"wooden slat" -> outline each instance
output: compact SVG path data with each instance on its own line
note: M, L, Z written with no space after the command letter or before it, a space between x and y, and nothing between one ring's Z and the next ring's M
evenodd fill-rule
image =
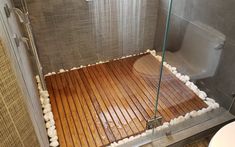
M69 123L66 116L63 104L62 105L62 101L60 97L60 93L56 83L55 76L51 76L50 78L51 80L52 86L53 92L54 90L56 104L58 107L59 113L61 120L62 125L63 123L63 128L65 136L67 146L70 147L74 146L74 144L72 138L71 131L70 133Z
M174 95L174 91L172 92L168 92L170 88L172 91L170 84L169 86L168 78L165 79L164 76L166 76L171 75L163 70L163 76L161 85L160 98L161 99L169 101L166 103L170 103L170 108L171 106L174 110L173 111L175 112L174 117L176 116L180 116L178 115L186 113L189 111L186 108L185 110L185 105L184 107L182 101L179 97L179 100L177 95ZM154 65L159 66L161 65L154 62L150 62L153 61L153 60L157 62L157 61L153 56L149 55L146 56L150 56L149 59L154 58L154 59L146 61L146 67L148 68L152 68L151 65ZM154 89L158 88L156 82L152 81L151 82L153 85ZM177 99L179 101L174 101ZM169 79L171 79L170 77ZM177 103L178 102L180 103ZM175 107L172 107L173 106Z
M146 98L144 94L137 90L137 86L125 75L122 73L121 73L120 69L114 67L117 67L113 65L116 61L112 62L112 64L111 66L108 62L106 65L116 77L117 78L118 78L122 85L127 85L123 87L127 88L127 90L133 92L131 93L140 99L138 99L143 106L144 104L144 108L148 111L147 112L150 117L153 116L154 106L149 100L150 99Z
M98 146L102 145L101 144L101 138L103 138L105 137L104 133L103 133L99 135L98 131L96 128L95 123L100 123L92 102L91 101L83 84L82 82L81 84L81 80L76 78L77 76L75 70L75 76L73 72L70 72L69 75L74 86L75 86L77 103L77 109L83 109L86 117L82 116L83 118L83 125L84 129L88 142L90 146L95 146L95 144ZM113 140L113 136L111 135L107 135L109 136L111 140ZM102 113L101 115L101 118L104 118ZM111 133L106 133L109 134L113 134ZM101 137L99 136L102 135ZM108 132L110 132L109 130ZM105 121L106 123L106 120Z
M124 103L125 107L131 116L133 120L134 120L136 125L139 130L139 131L143 131L146 125L145 121L146 122L143 118L141 114L133 102L133 97L128 96L128 95L121 85L121 84L117 82L117 79L113 76L112 78L113 73L107 72L107 69L102 65L101 64L98 70L98 67L96 67L92 68L95 69L96 68L97 70L98 75L108 78L106 80L107 85L104 85L104 87L106 86L110 86L114 89L113 90L120 100ZM107 92L111 93L112 94L108 89ZM139 121L138 121L136 117L138 117ZM115 97L115 95L112 96Z
M105 123L109 123L108 124L110 127L114 136L115 136L115 139L118 140L122 137L121 136L116 126L115 125L115 124L112 119L112 118L107 110L104 104L101 100L98 101L94 95L91 89L88 85L85 86L83 82L84 82L85 79L82 80L78 72L79 71L71 71L72 74L73 72L75 79L76 77L78 84L82 87L80 87L83 93L86 98L85 99L89 101L92 104L94 104L94 106L95 109L92 110L96 110L96 111L98 114L103 113L103 114L107 120ZM92 107L92 105L89 106ZM86 89L87 88L89 89ZM103 119L103 116L102 117Z
M159 108L160 106L159 112L162 114L170 116L170 118L165 120L168 120L173 117L174 117L174 111L175 111L177 110L172 111L171 109L173 108L169 107L170 105L167 101L166 99L159 99ZM146 96L146 97L150 99L151 103L155 104L156 93L150 96L148 90L145 90L145 89L141 82L139 82L135 75L131 74L129 75L132 75L133 80L136 84L137 85L140 87L140 91L142 91ZM120 61L117 62L120 63L116 66L121 66L126 67L124 66L130 64L130 60L132 59L127 60L128 62L128 63L124 61L126 60ZM156 91L155 87L154 89L151 89L155 92ZM146 81L150 81L150 80L145 78ZM130 65L131 68L134 65ZM125 72L125 70L121 70L124 72ZM126 74L127 76L130 74ZM164 100L165 102L165 103L163 102ZM150 94L152 94L151 92ZM124 62L126 63L123 63Z
M80 139L79 139L75 123L74 122L74 115L72 118L72 115L73 111L71 110L69 105L68 102L69 102L66 95L65 94L64 88L60 78L60 75L56 75L55 77L54 75L57 85L57 87L59 91L60 95L60 99L63 105L65 112L66 118L68 122L68 124L72 138L74 145L75 146L80 146L81 144Z
M104 74L107 78L108 76L108 79L113 86L116 87L117 92L119 92L120 90L120 92L123 96L129 100L129 103L132 103L133 100L133 102L136 106L136 109L134 105L133 105L130 107L134 109L133 111L137 113L136 115L139 117L140 121L143 121L141 115L142 113L142 115L146 121L147 120L151 117L147 114L147 112L146 111L140 103L136 97L133 93L132 94L128 88L126 91L125 87L127 86L123 87L122 85L115 76L112 72L107 72L109 71L105 70L104 65L101 65L102 71L101 75L102 74ZM144 120L144 125L143 126L147 125L145 123L146 123ZM138 113L139 111L140 113Z
M64 124L62 126L61 122L62 124L62 120L60 118L57 106L55 99L54 93L52 89L51 81L49 77L46 77L45 80L47 84L47 89L50 96L50 102L52 107L52 111L54 116L54 119L56 123L55 124L58 135L59 143L61 146L66 147L66 141L64 135L65 137L66 133L65 135L62 127Z
M78 133L80 141L81 141L81 146L87 147L88 145L88 143L83 129L80 129L81 125L82 126L80 118L84 115L83 111L81 109L77 109L75 104L74 97L72 89L71 91L68 83L66 80L65 74L61 74L59 75L62 81L65 93L65 95L69 104L69 108L70 107L72 112L72 116L74 119L74 121L76 125L76 129ZM69 79L68 77L67 79Z
M167 106L167 107L171 106L173 110L170 111L174 113L173 117L171 114L171 118L177 116L184 114L188 111L186 109L183 114L181 108L185 109L185 106L183 106L184 103L188 103L186 102L190 100L188 99L184 100L180 100L183 102L179 105L174 102L178 97L175 95L173 95L171 94L175 92L175 90L172 90L170 94L171 96L167 95L169 94L168 89L173 87L169 85L169 81L167 85L166 83L167 79L165 81L164 79L164 75L166 75L168 76L173 74L169 73L164 71L167 69L164 69L163 76L163 80L161 84L162 88L161 86L160 96L160 100L163 100ZM145 67L142 68L147 68L144 70L149 70L149 68L152 68L151 65L155 65L155 66L159 67L160 65L154 57L150 55L146 55L150 58L154 58L154 60L145 60L146 62ZM154 88L155 90L157 87L157 80L155 83L153 80L149 80L149 82ZM188 112L192 111L194 109L190 108ZM175 80L176 80L175 78L171 78L172 76L169 78ZM134 58L133 57L132 62L134 62ZM181 93L183 93L182 89L180 92ZM155 61L156 62L151 62L151 61ZM166 96L161 96L161 95L165 95ZM177 111L180 111L178 114ZM178 85L175 87L179 87ZM185 86L184 84L183 86ZM178 102L180 102L179 100ZM179 91L179 88L178 89ZM172 107L173 106L175 107ZM178 109L175 109L176 108Z
M127 66L130 68L126 68L126 70L132 77L138 84L142 90L146 90L145 93L149 93L151 95L147 95L148 98L151 98L151 102L154 104L156 97L156 88L153 88L153 86L157 85L157 81L156 84L152 85L151 80L150 80L146 78L142 78L141 76L137 76L130 71L133 67L133 63L131 63L137 60L134 57L132 61L132 59L126 60L124 60L121 62L123 67ZM167 121L171 119L174 115L171 111L169 111L164 103L163 104L161 98L159 102L159 108L160 106L159 112L164 116L166 117L164 119ZM149 83L150 83L150 85L148 84L147 86L146 82ZM142 67L144 71L144 69L147 67Z
M162 85L168 85L165 87L171 89L171 94L173 94L177 97L175 98L182 99L185 103L185 101L189 101L189 103L184 107L189 108L189 110L190 110L194 109L194 105L191 103L194 103L188 100L190 99L189 98L193 96L191 95L187 95L186 99L184 96L181 95L185 93L185 91L181 91L183 90L179 87L186 87L181 81L181 85L177 85L180 83L175 83L175 81L180 81L177 78L175 78L173 74L166 68L164 68L163 74L163 78ZM146 63L146 66L153 65L151 64L155 64L158 62L154 59L155 60L147 60L151 62ZM164 75L170 76L164 80L164 76L166 76ZM150 58L155 58L152 56L150 56ZM170 81L167 80L169 77ZM191 108L188 107L191 106ZM175 88L176 87L178 88Z
M67 79L68 80L71 91L71 93L73 93L75 100L75 102L77 109L81 109L82 112L84 109L84 113L85 114L81 113L80 118L82 118L84 119L83 124L82 122L83 126L81 127L85 126L83 129L86 130L86 126L87 126L86 122L86 118L83 118L85 116L90 119L90 117L92 117L98 129L102 140L104 144L105 145L109 143L111 140L111 142L115 140L111 130L110 129L104 116L103 113L101 113L97 114L92 103L89 98L85 101L83 97L83 95L80 89L79 85L74 77L75 76L71 73L66 73ZM89 115L87 114L91 114L91 116ZM81 100L82 104L80 102ZM89 131L88 133L90 133Z
M71 146L106 146L113 142L145 131L146 121L153 117L154 114L157 84L159 76L158 74L160 63L150 53L142 55L92 66L59 74L46 77L47 86L51 101L52 109L54 115L60 146L64 147ZM200 109L207 106L203 101L169 71L168 69L164 68L159 99L158 111L157 115L161 115L164 121L169 121L174 118L192 111ZM144 63L138 65L137 71L135 64L144 57ZM156 75L151 75L151 72L155 72Z
M116 101L117 105L124 115L133 132L134 134L139 132L139 131L144 128L142 126L136 117L129 105L125 100L120 94L120 93L115 91L115 87L112 86L115 86L110 83L113 81L108 81L107 78L109 78L103 75L105 74L102 74L102 70L98 71L93 70L93 72L97 74L98 76L96 77L103 77L101 78L105 81L100 81L101 85L103 85L104 90L105 88L106 93L109 93L111 98L113 98L113 101ZM132 134L127 134L130 136ZM97 68L100 69L102 68ZM109 92L112 91L114 92ZM99 67L98 65L97 67ZM95 69L94 67L93 69ZM139 128L140 130L138 130Z
M179 90L180 89L185 92L181 94L184 96L188 96L190 95L194 98L190 98L193 100L191 101L190 102L190 103L193 107L194 105L194 110L198 110L198 108L200 109L207 106L203 101L199 98L198 97L192 90L189 90L187 86L181 84L184 84L178 79L177 79L172 83L178 83L176 84L181 85L183 86L179 86ZM187 99L187 97L184 98Z
M86 73L87 81L89 82L91 89L92 89L95 96L98 100L101 106L103 106L103 111L108 112L111 117L113 122L114 122L118 129L121 136L124 138L128 136L127 134L128 133L131 134L132 134L132 132L124 117L120 111L120 110L118 107L117 109L113 108L111 103L114 103L114 99L110 99L112 98L110 97L109 96L110 102L104 93L103 89L99 86L101 86L101 82L103 82L104 81L98 82L96 78L96 80L94 80L99 83L94 84L93 80L92 79L86 69L84 69L84 72ZM84 79L85 78L85 74L81 71L83 70L80 70L79 73L82 77ZM117 106L115 102L114 107ZM97 86L98 88L95 87ZM86 84L88 84L87 82ZM98 89L99 87L99 91ZM125 132L127 131L127 133Z
M187 88L178 78L174 77L174 76L168 69L164 68L164 72L163 75L170 75L171 82L170 82L166 80L166 81L169 86L166 86L174 89L170 90L172 93L176 92L178 97L180 98L180 97L184 99L184 101L188 103L186 107L191 106L191 111L196 109L201 105L205 104L202 100L197 98L196 94ZM155 60L146 60L151 62L147 63L146 62L146 66L152 65L156 65L157 61ZM152 56L148 57L151 58L155 58ZM164 82L163 80L163 84L165 84ZM205 107L204 105L202 108ZM194 103L197 103L196 105ZM149 68L151 68L150 66ZM170 86L171 85L173 86ZM182 95L184 96L181 96Z

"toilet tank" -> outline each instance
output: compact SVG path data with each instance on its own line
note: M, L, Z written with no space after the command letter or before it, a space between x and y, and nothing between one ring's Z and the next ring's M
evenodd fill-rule
M194 22L188 24L181 47L181 49L176 53L181 55L180 56L184 58L185 62L187 62L193 68L195 68L195 71L198 71L197 79L208 77L210 77L214 75L216 70L219 63L220 58L223 46L224 46L225 39L225 35L224 35L213 28L199 22Z

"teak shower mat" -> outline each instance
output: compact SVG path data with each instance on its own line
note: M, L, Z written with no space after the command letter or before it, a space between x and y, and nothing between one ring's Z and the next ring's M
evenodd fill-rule
M108 62L85 67L51 75L45 77L46 82L50 98L51 105L60 146L105 146L131 136L134 136L145 131L146 121L152 117L154 113L154 105L159 74L160 62L151 53L146 53L126 58L122 58L117 60L112 60ZM164 69L159 101L158 112L163 118L163 122L169 122L175 118L196 111L207 108L207 104L200 98L187 86L168 69L164 65Z

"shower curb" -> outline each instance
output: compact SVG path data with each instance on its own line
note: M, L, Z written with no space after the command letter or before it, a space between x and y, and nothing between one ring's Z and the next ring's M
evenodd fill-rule
M166 62L164 61L163 63L164 67L165 67L170 71L181 81L190 89L201 99L209 106L207 108L203 108L199 110L198 111L194 110L185 114L184 116L180 116L169 121L164 123L160 126L154 129L154 131L158 132L169 128L185 121L196 117L209 112L215 109L219 108L219 104L213 99L206 96L208 95L203 91L200 90L194 83L190 81L190 77L186 75L183 75L177 71L177 68L170 65ZM41 86L41 82L40 81L39 76L36 76L40 97L41 102L44 114L44 118L46 122L46 126L48 129L48 135L50 138L51 146L53 145L58 146L59 144L54 121L50 103L48 91L43 91ZM162 61L162 57L156 54L156 52L157 51L149 49L142 53L125 56L118 58L110 60L97 62L94 64L89 64L86 66L81 65L80 67L73 67L72 69L68 70L60 69L57 73L55 72L50 72L43 76L50 76L55 74L59 74L65 72L82 68L96 65L118 60L127 58L131 57L148 53L151 53L157 60L161 62ZM121 146L129 142L136 141L142 138L143 137L148 136L152 133L152 129L150 130L146 130L145 132L138 135L123 139L117 142L114 142L109 145L112 147Z

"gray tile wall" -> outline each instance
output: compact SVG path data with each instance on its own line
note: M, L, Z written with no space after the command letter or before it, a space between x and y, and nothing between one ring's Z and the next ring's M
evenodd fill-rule
M40 60L44 69L44 73L53 71L57 71L62 68L67 69L77 66L89 64L101 60L105 60L119 57L125 55L141 52L146 49L153 48L154 44L158 11L158 0L93 0L89 2L82 0L49 0L27 0L29 9L30 17L38 49Z
M160 0L159 5L157 0L141 0L133 1L115 0L111 1L107 0L103 0L88 2L84 0L69 0L65 1L59 0L27 0L30 11L30 14L39 54L45 73L52 71L56 71L62 68L69 68L83 64L88 64L99 60L103 60L142 51L144 49L153 47L157 49L161 48L162 44L162 38L164 30L168 0ZM225 1L219 0L173 0L173 13L171 21L171 26L168 46L168 50L177 51L180 46L184 35L185 27L189 21L198 21L211 26L225 34L227 39L218 70L214 77L202 80L206 86L205 87L211 96L218 98L221 104L227 107L231 101L230 94L234 92L235 82L233 76L235 72L235 65L233 61L235 54L235 32L233 29L235 25L235 9L234 11L235 0L229 0Z
M215 76L211 78L204 79L198 82L198 84L206 89L210 94L210 96L215 97L221 104L227 108L231 102L231 93L235 92L235 29L235 10L234 8L235 4L235 0L225 0L227 1L219 0L173 0L173 13L172 17L170 39L168 43L168 49L174 51L178 50L182 40L181 39L184 33L185 27L188 21L199 21L210 26L211 26L226 35L226 42L222 54L221 60L217 71ZM161 9L159 12L159 19L165 19L168 0L160 0L159 6ZM163 21L158 20L158 27L157 36L161 35L161 31L164 27ZM161 43L156 39L155 47L161 47Z

